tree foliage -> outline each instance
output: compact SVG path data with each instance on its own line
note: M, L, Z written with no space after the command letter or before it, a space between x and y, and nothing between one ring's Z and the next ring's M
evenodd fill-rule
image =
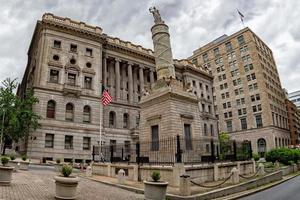
M33 106L39 101L33 94L33 90L27 90L26 94L25 94L24 98L18 97L15 93L18 83L17 84L16 79L12 80L8 78L2 82L2 87L0 87L0 119L1 121L0 126L1 132L3 129L3 140L4 144L3 153L5 152L5 146L13 142L17 142L21 139L26 139L29 135L31 130L35 130L40 126L39 122L40 116L33 112Z

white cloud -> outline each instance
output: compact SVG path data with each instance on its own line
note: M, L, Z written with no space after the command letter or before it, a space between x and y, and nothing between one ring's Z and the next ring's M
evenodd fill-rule
M70 0L54 0L50 1L36 0L14 0L10 1L0 0L0 22L1 26L0 33L0 80L10 77L18 77L20 81L24 72L27 60L27 52L36 21L40 19L43 13L50 12L55 14L102 27L107 34L137 43L148 48L152 48L150 28L153 22L148 9L154 3L160 10L162 16L170 28L174 58L184 58L190 56L194 50L203 45L224 34L231 34L242 28L236 9L237 7L245 16L245 25L250 27L259 37L263 39L272 50L275 58L283 87L287 88L290 92L300 89L297 80L300 80L300 59L298 55L300 48L300 35L298 31L300 27L299 17L300 1L288 0L284 1L278 0L271 1L265 0L255 0L251 1L243 0L214 0L210 1L188 0L183 1L173 0L156 1L152 0Z

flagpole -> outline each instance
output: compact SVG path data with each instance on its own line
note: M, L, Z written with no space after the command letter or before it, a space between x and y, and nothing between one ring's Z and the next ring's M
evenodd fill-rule
M103 117L102 108L102 102L100 102L100 110L99 115L100 113L99 117L100 115L99 120L100 118L99 129L99 156L101 162L100 154L101 155L102 138L102 115ZM102 81L100 84L100 88L102 88L102 83L103 85ZM102 98L102 90L100 90L100 94Z

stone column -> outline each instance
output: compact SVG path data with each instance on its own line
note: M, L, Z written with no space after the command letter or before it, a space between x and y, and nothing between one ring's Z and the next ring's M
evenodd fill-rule
M190 181L191 179L189 175L181 175L180 178L180 184L179 188L180 194L184 196L188 196L191 195L191 190Z
M138 85L137 78L137 69L135 69L137 68L133 69L133 102L136 102L137 100Z
M139 70L139 75L140 89L140 94L142 94L142 92L144 89L144 72L143 74L144 66L142 65L138 66L140 67Z
M105 54L103 57L103 84L106 88L107 86L107 57Z
M132 67L133 63L132 62L128 62L128 91L129 99L129 103L132 103L133 101L133 80Z
M113 66L113 61L110 60L109 63L108 68L109 66L108 70L109 72L108 76L109 74L109 81L110 91L111 93L114 84L112 83L114 82L113 77L113 68L112 64Z
M126 66L127 68L126 63L122 63L121 68L121 78L122 76L121 83L121 89L123 90L122 93L122 97L120 97L124 100L126 100L126 89L125 91L126 85L126 69L127 71Z
M150 82L151 88L154 83L154 69L151 69L150 67Z
M120 98L120 64L121 60L117 58L115 60L115 87L116 91L115 89L116 94L115 96L116 98L114 99L119 100Z

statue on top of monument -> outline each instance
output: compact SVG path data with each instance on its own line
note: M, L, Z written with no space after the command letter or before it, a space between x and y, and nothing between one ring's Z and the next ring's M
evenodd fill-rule
M158 9L155 8L157 7L152 7L150 8L149 9L150 13L152 13L154 18L154 22L155 24L164 23L164 22L161 17Z

